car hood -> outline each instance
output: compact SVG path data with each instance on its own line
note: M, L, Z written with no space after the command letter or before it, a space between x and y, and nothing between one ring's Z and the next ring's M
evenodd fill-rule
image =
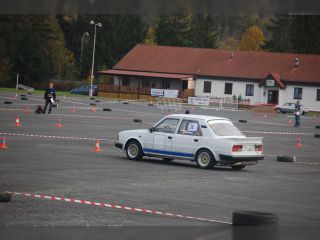
M148 130L150 129L139 129L135 130L128 130L122 131L118 134L144 134L150 131Z

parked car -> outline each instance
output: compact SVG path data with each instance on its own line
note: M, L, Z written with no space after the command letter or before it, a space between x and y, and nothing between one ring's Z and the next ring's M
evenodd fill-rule
M297 103L284 103L286 104L279 106L279 104L276 108L277 112L285 114L286 113L294 113L295 109L295 104ZM303 115L309 112L309 109L303 106L302 107L302 115Z
M126 154L128 159L133 160L140 160L144 156L159 157L166 161L171 161L175 159L179 159L195 161L200 168L206 169L211 168L216 165L230 166L234 169L241 169L248 165L254 165L264 158L262 153L263 149L262 137L246 137L230 120L225 118L200 115L180 114L173 114L163 118L150 129L130 130L120 132L115 146L123 150Z
M81 86L77 88L71 90L70 93L74 94L89 95L90 87L90 85L84 85L82 86ZM97 96L98 92L98 86L96 85L92 85L93 91L93 95L96 96Z

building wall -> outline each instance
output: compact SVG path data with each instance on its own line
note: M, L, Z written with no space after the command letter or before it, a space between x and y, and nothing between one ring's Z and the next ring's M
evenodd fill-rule
M258 83L252 82L237 81L215 80L199 78L196 80L195 89L195 95L201 97L219 97L224 98L233 97L233 95L239 96L241 94L242 98L245 99L250 99L251 104L260 103L261 101L261 94L262 88L258 87ZM254 95L252 96L246 96L246 84L253 84L254 86ZM224 94L225 88L225 83L228 82L233 83L232 92L232 94ZM204 88L204 82L207 81L211 81L211 93L205 93L203 92Z
M317 88L318 89L320 89L320 86L303 86L291 85L287 85L286 89L284 90L283 91L283 102L281 103L292 102L296 102L297 100L298 99L294 99L294 88L297 87L303 88L302 93L302 98L303 99L299 100L301 104L313 110L320 111L320 101L316 101Z
M240 93L244 99L250 99L251 104L262 103L267 103L268 99L268 90L275 89L279 88L271 88L259 87L257 83L242 81L213 80L209 79L198 78L196 81L195 91L195 95L201 97L219 97L223 98L232 97L234 94L238 96ZM299 87L303 88L302 98L300 101L301 104L313 110L320 111L320 101L316 101L317 89L320 89L320 85L318 86L305 86L291 85L287 85L286 89L279 89L279 99L278 104L281 105L287 102L295 102L298 100L294 98L294 88ZM254 84L254 96L246 96L246 84ZM226 81L227 82L233 83L233 88L232 94L224 94L225 86ZM211 93L204 93L203 90L205 81L211 81Z

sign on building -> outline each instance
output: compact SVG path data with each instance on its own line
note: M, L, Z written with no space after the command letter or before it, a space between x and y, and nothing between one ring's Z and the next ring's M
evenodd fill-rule
M266 82L266 86L269 87L275 87L275 80L271 79L267 79Z
M178 92L180 91L176 90L172 90L156 89L151 89L151 96L159 97L172 98L177 98L178 96Z
M151 92L151 96L159 97L163 97L164 95L164 90L162 89L153 89L152 87Z

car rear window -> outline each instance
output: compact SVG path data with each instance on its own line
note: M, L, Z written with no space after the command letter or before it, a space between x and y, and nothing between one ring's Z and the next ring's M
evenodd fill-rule
M233 123L229 121L213 120L209 120L208 123L210 127L214 132L216 135L221 136L244 136L241 132Z

